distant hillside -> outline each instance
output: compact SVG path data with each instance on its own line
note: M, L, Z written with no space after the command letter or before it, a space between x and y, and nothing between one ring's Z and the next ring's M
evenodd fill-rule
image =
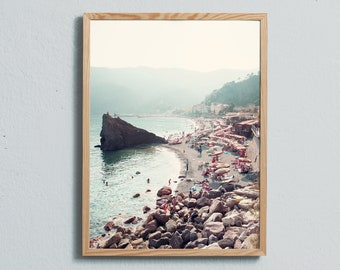
M213 102L228 104L233 104L236 106L245 106L249 104L259 105L260 97L260 76L258 75L251 74L244 80L236 82L234 81L227 83L221 88L213 91L210 95L205 98L205 104L209 105Z
M168 113L178 109L187 108L202 101L210 92L226 82L241 78L251 71L239 70L219 70L212 72L199 72L186 70L166 68L149 68L145 67L133 68L106 68L92 67L90 73L91 113L115 112L120 114L127 113L141 114L156 113Z

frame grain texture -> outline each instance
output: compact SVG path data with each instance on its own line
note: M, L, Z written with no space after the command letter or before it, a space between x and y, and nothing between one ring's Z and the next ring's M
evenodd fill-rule
M83 20L83 113L82 148L82 256L172 256L176 257L195 256L262 256L266 255L266 222L267 200L267 14L263 13L158 13L84 13ZM90 249L89 246L89 186L90 179L89 174L89 141L90 119L90 20L233 20L256 21L260 21L260 119L261 123L260 164L260 238L259 249L250 250L246 249L213 250L203 249L184 249L154 250L150 249L144 250L125 250L103 249Z

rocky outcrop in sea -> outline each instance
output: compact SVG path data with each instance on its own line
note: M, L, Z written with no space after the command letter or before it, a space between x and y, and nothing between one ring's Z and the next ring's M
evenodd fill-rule
M141 145L147 144L162 143L166 143L165 139L157 136L154 134L142 129L136 127L123 120L118 117L113 117L107 113L103 115L102 128L100 135L101 136L100 145L101 150L110 151L118 150Z

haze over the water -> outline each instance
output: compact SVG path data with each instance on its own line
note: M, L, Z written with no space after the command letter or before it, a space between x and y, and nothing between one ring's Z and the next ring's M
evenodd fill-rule
M92 67L107 67L112 68L135 67L143 66L157 68L177 68L205 72L214 71L220 69L259 70L260 40L260 22L252 21L142 21L118 21L91 21L90 51L90 63Z

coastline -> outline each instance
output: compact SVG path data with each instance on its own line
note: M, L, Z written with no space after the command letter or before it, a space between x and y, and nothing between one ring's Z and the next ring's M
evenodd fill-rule
M234 152L216 150L215 144L207 141L215 132L196 122L195 132L181 138L182 143L173 145L159 145L176 153L181 162L181 168L177 179L172 179L167 186L159 187L156 199L156 205L149 208L145 219L141 220L135 216L125 220L123 224L115 224L114 220L107 223L104 229L109 232L90 239L90 248L146 249L152 248L215 248L219 249L230 248L243 248L250 249L257 248L259 239L259 191L258 187L259 179L258 171L259 167L258 149L259 145L255 138L242 141L243 148L247 148L246 159L252 163L252 173L240 173L240 167L234 163L241 157ZM212 168L222 164L226 172L221 176L216 174ZM204 138L203 143L192 138L198 135L200 139ZM202 152L197 151L197 145L201 145ZM207 121L209 128L214 119ZM193 235L193 239L187 237L189 232ZM188 160L188 171L186 167L186 160ZM217 145L224 145L220 141ZM219 227L217 232L215 226ZM214 160L218 156L218 161Z

